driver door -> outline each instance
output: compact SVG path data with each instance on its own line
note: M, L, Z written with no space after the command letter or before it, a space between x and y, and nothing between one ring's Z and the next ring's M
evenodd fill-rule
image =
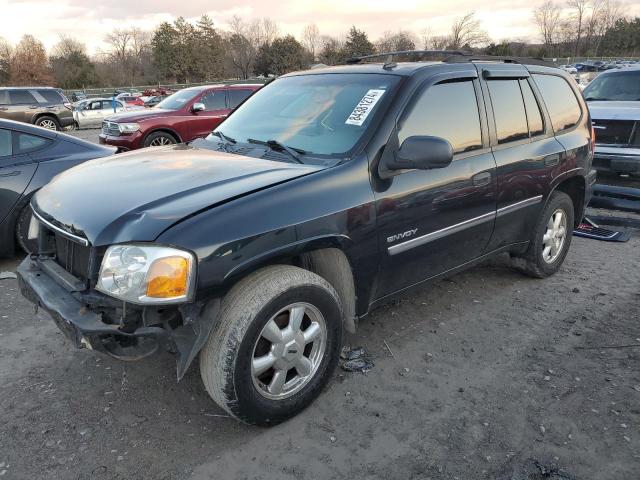
M202 103L205 107L205 111L194 112L194 117L193 121L189 123L189 137L183 140L188 141L197 138L205 137L223 121L231 111L227 106L226 90L218 89L206 92L197 100L193 103Z
M459 72L456 77L427 81L414 97L400 117L397 126L397 139L392 138L387 148L400 145L408 137L418 135L435 136L449 140L454 150L454 159L449 166L437 169L396 171L394 176L374 189L376 204L381 258L377 297L383 297L459 266L483 254L493 232L496 209L496 165L489 146L487 123L481 92L475 68L467 72Z

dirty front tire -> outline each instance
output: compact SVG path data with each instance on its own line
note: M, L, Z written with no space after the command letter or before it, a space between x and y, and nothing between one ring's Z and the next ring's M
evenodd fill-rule
M167 145L176 144L177 142L175 137L169 133L165 132L154 132L147 136L144 141L144 147L157 146L163 146Z
M527 275L536 278L545 278L557 272L567 255L571 242L574 225L574 206L570 197L563 192L557 191L552 193L551 197L541 213L536 225L535 230L527 251L524 255L514 258L514 265ZM561 228L564 224L564 235L562 242L558 241Z
M25 253L29 254L37 251L37 239L29 239L28 236L29 228L32 217L32 211L29 204L23 207L16 222L15 231L16 242Z
M222 301L218 321L200 355L200 370L205 387L215 402L233 416L248 424L259 425L274 425L294 416L308 406L319 394L329 379L338 361L342 337L342 311L338 295L328 282L314 273L293 266L271 266L253 273L235 285ZM275 362L268 369L264 359ZM297 331L297 336L288 336ZM303 311L298 316L293 313ZM310 337L310 343L304 343ZM304 369L297 366L304 364Z
M56 118L48 115L39 117L36 121L35 125L40 127L45 128L50 130L59 131L61 128L60 124Z

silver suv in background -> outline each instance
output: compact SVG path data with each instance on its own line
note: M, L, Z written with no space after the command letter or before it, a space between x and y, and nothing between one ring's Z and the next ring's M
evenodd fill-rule
M587 86L583 93L589 107L596 138L595 155L593 165L599 172L625 173L640 176L640 68L628 67L628 68L603 72Z
M0 118L28 123L52 130L60 130L74 124L71 104L60 89L48 87L9 87L0 89Z

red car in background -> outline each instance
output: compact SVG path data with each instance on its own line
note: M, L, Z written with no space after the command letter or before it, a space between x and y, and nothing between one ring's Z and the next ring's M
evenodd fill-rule
M137 96L125 94L120 94L116 96L116 99L125 103L129 105L142 106L144 106L144 101L140 98Z
M205 137L227 117L231 111L263 85L257 84L239 84L234 85L199 86L183 89L166 98L152 109L117 114L109 117L102 124L102 129L99 139L100 143L115 146L121 152L151 146L158 146L186 142L196 138Z

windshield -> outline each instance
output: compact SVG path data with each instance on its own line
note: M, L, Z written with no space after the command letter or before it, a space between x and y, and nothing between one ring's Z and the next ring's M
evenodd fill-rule
M593 101L640 101L640 70L635 71L619 72L598 76L584 89L584 96L586 100Z
M238 142L275 142L311 155L338 155L347 153L353 148L371 123L375 113L391 95L393 88L399 81L399 77L381 74L315 74L281 78L260 90L250 98L218 128L225 136ZM218 137L211 135L207 139L219 141Z
M181 90L171 95L156 105L156 108L160 109L173 110L178 110L184 106L188 102L196 96L198 92L191 90Z

